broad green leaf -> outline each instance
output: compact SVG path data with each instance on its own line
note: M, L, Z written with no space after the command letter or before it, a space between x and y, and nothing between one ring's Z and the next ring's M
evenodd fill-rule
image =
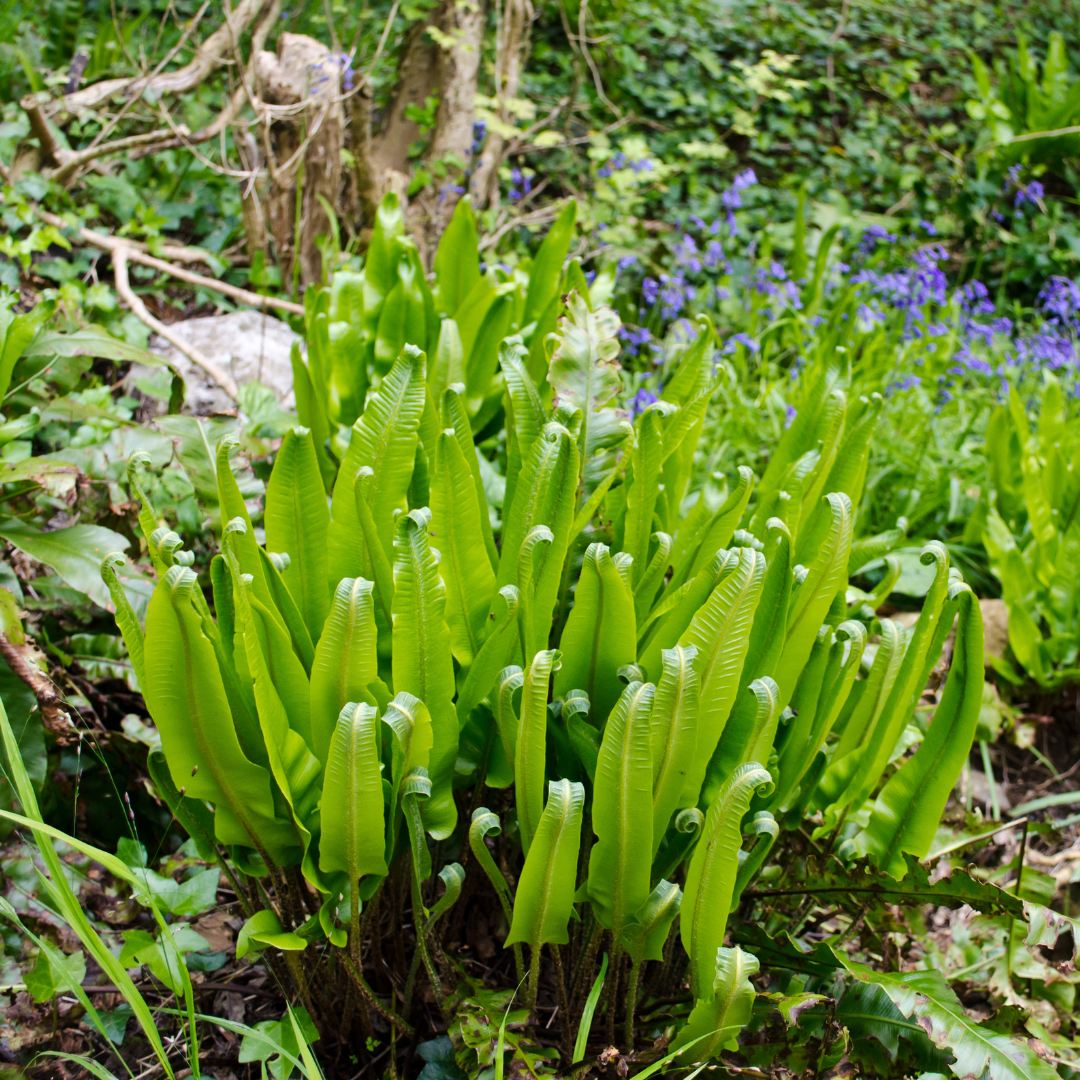
M7 396L16 362L23 356L72 355L97 355L117 359L132 359L130 352L125 356L109 354L123 351L126 344L113 338L100 327L92 326L69 334L41 331L55 311L55 301L45 301L35 305L30 311L13 316L5 308L4 331L0 338L0 401ZM145 351L140 349L138 359L145 355Z
M522 846L527 855L540 822L544 802L547 744L547 702L551 676L559 667L560 653L553 650L540 650L533 658L523 684L519 719L514 745L509 748L508 759L513 762L515 774L515 795Z
M590 853L587 888L598 922L612 931L619 943L627 922L647 901L650 890L650 864L644 853L652 851L652 769L650 714L656 687L634 681L627 686L607 722L599 751L593 795L592 828L597 840Z
M505 945L527 943L536 951L543 943L564 944L568 942L569 921L572 913L583 818L584 788L582 784L563 779L549 782L547 800L528 851L518 884L513 909L513 920Z
M281 575L296 602L313 641L317 641L326 619L330 600L328 589L327 538L330 517L311 432L303 428L287 431L276 458L267 487L264 521L267 551L289 553L289 562Z
M970 751L982 703L983 679L983 624L978 603L969 587L959 582L950 586L950 599L959 602L959 623L949 674L929 730L915 754L890 778L875 802L869 823L856 845L876 858L880 866L894 876L902 876L906 868L901 854L906 851L922 859L928 853L949 796Z
M687 874L680 914L680 930L683 946L690 958L691 989L698 1001L712 995L717 950L722 946L738 867L738 853L742 843L741 821L755 792L765 794L771 787L771 777L761 765L752 762L740 766L727 782L708 811L702 835L696 846Z
M393 510L404 509L415 460L420 420L425 400L425 360L423 352L411 347L403 350L377 392L370 397L363 414L353 427L348 449L342 462L331 505L331 520L328 532L328 566L330 582L336 582L347 576L374 577L359 539L362 534L357 514L353 485L357 472L363 465L373 470L373 477L366 495L384 554L389 558L393 550L394 525Z
M737 549L739 561L736 567L719 582L679 640L679 644L697 648L694 665L701 682L697 748L688 780L690 790L699 789L704 779L706 768L719 742L733 706L747 651L754 613L761 594L765 570L764 557L752 548Z
M906 973L878 972L834 950L836 957L855 979L881 987L904 1016L917 1021L935 1044L949 1050L954 1058L949 1066L957 1077L985 1077L989 1080L1058 1080L1059 1075L1051 1063L1038 1056L1027 1040L1000 1034L970 1018L940 970L930 969Z
M0 523L0 537L27 555L53 569L67 585L87 596L100 607L107 608L112 595L101 575L102 560L112 553L126 550L130 545L125 537L102 526L78 524L67 528L46 532L20 521L8 518Z
M330 746L320 804L321 816L320 869L328 873L338 871L347 873L352 888L364 874L386 876L384 805L378 738L379 721L374 707L350 701L342 710ZM358 902L354 891L353 903Z
M478 653L486 633L489 611L495 591L495 575L487 555L481 523L481 508L477 501L473 474L452 428L440 433L436 442L431 482L432 518L428 532L442 554L439 571L446 586L446 616L454 656L463 667L470 665Z
M685 1047L680 1063L684 1065L707 1061L717 1057L721 1049L737 1049L737 1036L750 1020L757 992L750 978L760 970L757 958L739 948L720 947L714 958L714 972L709 997L699 997L686 1023L680 1030L672 1046L673 1051Z
M395 692L407 691L423 701L430 713L434 740L428 766L433 792L422 809L426 828L439 840L452 832L456 816L451 787L458 746L458 722L453 703L455 688L449 629L445 620L446 590L440 577L437 558L428 541L430 510L412 510L398 518L395 541L392 663Z
M283 578L283 571L287 569L289 562L287 553L269 553L261 546L258 550L268 590L273 601L272 613L275 619L281 623L305 672L309 674L314 658L314 647L311 635L300 609Z
M506 667L519 648L518 617L518 595L515 586L506 586L500 592L504 609L496 614L496 618L459 691L456 706L460 727L464 726L473 708L488 695L499 671Z
M583 689L589 697L594 718L603 724L622 691L618 670L636 660L634 604L622 576L616 566L606 545L594 543L587 548L575 593L575 600L561 637L563 663L555 679L554 694L563 697L572 689Z
M465 373L463 348L457 323L451 318L445 318L440 322L439 333L434 358L431 364L428 377L429 389L437 402L442 393L451 385L464 383Z
M677 647L663 652L663 670L655 692L650 716L651 748L653 776L653 819L652 836L654 857L675 810L696 802L697 792L687 794L687 782L696 750L699 713L700 679L693 665L697 650L693 646Z

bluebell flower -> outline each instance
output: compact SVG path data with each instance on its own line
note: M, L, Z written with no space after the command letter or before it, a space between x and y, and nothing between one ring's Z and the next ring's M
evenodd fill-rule
M756 353L759 347L757 341L748 334L744 332L738 332L730 337L721 351L721 355L730 355L734 353L738 345L743 345L750 353Z
M636 417L642 413L650 405L658 401L657 395L649 390L643 387L637 393L631 400L630 407L632 415Z
M652 306L655 304L660 292L660 285L656 280L650 277L645 277L642 283L642 292L643 298L648 306Z
M871 253L876 247L880 240L891 244L897 240L897 236L888 232L886 228L876 223L870 225L863 233L859 243L859 252L864 255Z
M901 379L890 384L886 389L886 394L908 390L920 385L922 380L919 376L913 375L909 375Z
M787 404L785 408L785 420L783 425L785 429L790 428L798 414L798 410L791 404Z
M926 232L930 236L936 236L937 232L936 228L931 221L923 219L918 222L918 226Z

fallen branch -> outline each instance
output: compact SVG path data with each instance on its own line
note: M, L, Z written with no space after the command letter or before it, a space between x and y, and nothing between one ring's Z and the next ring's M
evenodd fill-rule
M177 334L166 324L152 316L141 299L132 290L128 279L127 260L132 251L121 244L112 249L112 261L116 290L135 315L154 332L169 342L205 372L235 401L238 394L238 388L232 377L207 358Z
M162 259L150 255L134 242L109 236L84 227L76 230L83 242L111 254L122 248L126 253L126 259L168 274L182 281L226 295L239 302L263 311L269 308L276 308L294 314L301 315L305 312L301 305L286 300L254 293L236 286L186 270ZM62 229L69 227L63 219L39 208L36 212L45 223ZM197 250L176 248L172 251L179 253ZM184 258L181 253L173 257Z
M36 698L45 728L63 745L77 740L78 735L72 724L70 717L63 707L62 700L47 675L40 670L32 658L36 652L31 644L15 645L4 632L0 632L0 654L12 672L29 688Z
M155 95L184 93L198 86L220 63L234 35L239 38L266 5L269 0L240 0L224 22L197 47L194 58L183 68L133 80L129 77L105 80L65 96L60 102L61 110L73 115L97 105L118 93L137 98L150 89Z

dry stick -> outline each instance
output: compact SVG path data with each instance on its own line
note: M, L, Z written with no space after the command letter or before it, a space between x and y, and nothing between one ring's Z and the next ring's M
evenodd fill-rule
M78 228L77 233L82 241L110 254L122 248L126 259L154 269L196 286L220 293L240 302L261 310L271 307L299 315L304 313L303 306L286 300L254 293L236 286L178 267L167 261L154 257L139 249L125 239L121 240L86 228ZM62 218L37 208L36 213L45 223L61 228L68 228L67 224ZM192 249L174 248L175 252L185 252Z
M116 289L135 315L152 330L170 343L195 364L207 373L233 400L237 400L238 388L232 377L203 355L170 328L150 314L142 300L132 290L128 279L127 262L130 252L124 245L118 245L112 252L112 262Z

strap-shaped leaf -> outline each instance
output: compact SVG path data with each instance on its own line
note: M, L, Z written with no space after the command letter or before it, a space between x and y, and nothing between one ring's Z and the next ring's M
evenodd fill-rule
M528 358L518 336L503 342L500 348L499 359L506 383L507 453L506 482L504 505L509 507L512 503L523 460L527 458L536 439L540 436L547 419L547 413L534 383L526 368Z
M740 679L740 692L756 678L773 677L785 645L787 626L787 616L793 581L791 562L791 536L784 522L776 517L767 521L764 553L767 563L761 597L754 616L746 657Z
M592 713L597 722L603 723L623 690L617 675L620 668L636 660L634 603L606 545L593 542L586 551L575 594L575 600L561 637L563 663L555 679L554 694L561 697L572 689L583 689L592 703Z
M453 829L456 815L451 786L458 745L458 722L453 703L454 679L449 630L445 618L445 587L439 575L437 559L427 540L431 512L425 508L399 516L395 541L392 666L395 692L407 691L424 702L431 716L433 742L428 767L433 792L423 807L425 826L438 839L447 837Z
M578 292L571 292L566 301L567 313L559 323L559 340L551 359L548 378L559 403L581 411L582 417L578 445L582 460L583 477L587 471L593 482L586 482L584 494L588 494L600 479L588 467L598 461L603 451L619 443L625 437L618 412L610 403L623 384L617 358L619 351L618 334L621 322L615 311L605 305L593 313Z
M528 665L542 644L540 629L533 615L536 604L537 563L542 561L554 538L550 529L545 525L536 525L530 530L519 550L517 568L517 592L519 599L519 635L523 662Z
M693 665L697 650L692 646L677 647L663 652L663 671L656 688L650 716L651 745L653 776L653 823L652 836L654 857L675 810L685 805L687 781L696 749L699 708L700 679ZM696 801L697 791L689 795L690 802Z
M818 693L801 705L799 688L793 700L793 708L796 713L788 728L788 736L779 757L779 780L771 803L783 809L816 757L847 699L859 669L866 642L866 629L860 622L848 621L828 633L827 661L823 668Z
M197 576L186 567L173 566L156 588L147 613L144 692L149 710L161 735L173 781L184 794L215 804L215 832L221 843L260 847L282 864L287 864L296 841L291 823L277 818L271 791L271 774L251 762L241 750L212 646L203 633L200 619L192 607L191 594L197 587Z
M505 667L519 647L518 620L518 590L513 586L506 586L499 592L505 608L496 615L496 619L459 690L456 705L459 727L463 727L472 711L490 692L498 673Z
M661 427L662 413L655 407L649 407L640 415L627 478L626 515L622 549L633 557L635 569L635 584L647 567L649 541L653 531L653 518L660 492L660 478L663 461L664 439Z
M757 838L751 850L740 849L738 856L738 871L729 911L734 912L738 907L743 891L761 868L781 830L769 811L757 811L745 832Z
M534 569L534 601L532 605L531 621L539 642L547 642L574 513L578 475L578 447L568 430L560 424L549 423L535 442L523 466L520 482L512 505L504 507L502 554L497 579L498 587L517 583L519 555L526 539L536 526L543 525L550 529L553 540L540 555Z
M828 500L831 516L831 526L826 539L810 566L805 577L791 597L789 605L787 639L774 676L781 693L781 708L785 707L790 699L820 628L839 590L847 587L846 573L852 534L852 507L847 495L830 493L824 497Z
M436 400L447 387L455 383L464 384L464 352L458 323L452 318L443 318L439 326L439 332L433 362L429 365L428 382L429 390Z
M539 824L544 805L547 741L547 706L549 685L552 674L558 670L561 654L554 650L542 650L537 652L524 678L516 739L508 758L514 763L515 779L515 795L522 846L527 855ZM513 680L513 675L500 688L500 713L507 689Z
M738 480L725 501L711 517L702 521L693 512L677 528L675 545L672 554L673 574L669 587L677 587L697 574L714 558L717 551L727 547L742 517L754 487L755 475L747 466L740 466L737 471ZM707 512L703 495L698 505Z
M691 989L700 1001L712 992L715 959L723 941L738 869L738 852L741 846L741 821L755 792L765 794L771 787L771 777L761 765L752 762L740 766L727 782L709 809L701 838L695 848L686 879L680 917L681 940L690 958Z
M521 325L525 326L539 319L556 298L563 266L573 236L577 210L576 201L571 200L564 207L542 243L532 266Z
M439 571L446 586L446 618L454 655L462 666L470 665L480 649L495 588L495 575L486 552L473 476L452 428L439 433L435 447L431 485L432 519L428 530L442 554Z
M655 686L632 681L625 689L607 722L599 752L593 793L592 828L598 839L590 853L587 888L597 920L614 933L615 941L620 943L627 920L643 906L650 892L649 861L643 853L652 851L652 769L650 713L655 693Z
M312 748L324 765L328 760L328 752L342 710L348 702L376 704L376 699L369 688L377 677L376 632L372 583L361 578L345 578L338 585L317 647L310 680L310 704Z
M352 482L361 465L373 470L372 488L368 502L384 553L390 557L394 533L393 510L404 509L414 466L420 421L425 401L425 356L420 350L410 347L404 349L383 381L377 393L371 395L363 414L353 427L348 449L342 462L331 505L331 521L328 531L328 564L330 580L336 582L347 576L372 576L364 561Z
M277 454L267 487L264 520L267 551L288 552L289 561L281 576L296 602L313 641L317 641L326 618L330 598L328 592L327 534L330 516L311 433L307 428L288 430Z
M761 593L765 569L764 557L752 548L738 549L739 561L736 567L720 581L679 640L679 644L696 647L695 668L701 681L697 748L688 782L691 788L701 786L708 763L718 744L731 711L747 652L753 618Z
M365 874L386 875L384 801L378 741L379 722L376 709L366 704L349 702L342 710L330 745L322 792L321 811L320 868L324 873L345 872L353 888Z
M469 199L460 199L440 240L434 261L436 306L440 313L453 316L462 302L480 278L478 239L475 219Z
M317 886L321 884L313 858L312 839L317 830L317 810L321 789L322 765L310 750L309 693L306 676L282 628L253 594L254 590L247 576L241 574L231 543L225 549L234 580L237 620L248 670L252 679L257 714L272 777L290 811L298 842L302 850L304 874Z
M970 751L982 702L983 680L983 627L980 609L971 589L961 582L950 587L950 599L959 602L959 617L956 644L948 677L929 730L915 754L891 777L877 798L868 825L856 842L862 851L872 854L882 868L897 878L905 873L904 851L923 859L928 853L946 803Z
M682 1066L708 1061L718 1056L721 1049L737 1049L737 1035L750 1020L756 995L751 978L760 969L757 958L739 948L720 947L713 958L713 973L709 996L699 998L686 1023L679 1032L672 1046L672 1051L686 1047L678 1062Z
M877 784L926 684L926 679L940 652L941 642L939 636L943 623L946 630L950 627L955 606L949 607L949 561L946 549L939 542L933 541L925 547L919 560L925 565L935 564L935 579L927 593L917 622L910 635L900 667L886 701L879 714L872 733L863 741L866 748L856 767L845 796L856 809L867 799Z
M728 779L740 765L749 762L767 765L775 736L780 713L778 688L772 678L766 677L752 682L743 693L724 731L708 769L705 782L699 798L699 805L710 805Z
M672 538L664 532L654 532L651 539L656 541L656 548L642 574L638 577L634 592L635 611L638 624L642 621L653 607L660 587L671 564L670 555L673 544Z
M236 541L238 558L242 572L252 576L255 593L268 607L273 608L274 603L266 584L263 567L249 514L229 460L231 452L239 444L235 434L222 438L218 445L216 457L216 468L220 518L223 525L237 518L241 519L246 528L240 532Z
M657 678L661 669L663 649L675 646L721 580L737 568L740 561L739 551L722 549L716 553L711 561L694 578L673 590L670 586L655 605L639 631L639 654L642 668L650 675Z
M662 961L663 949L672 925L679 912L682 896L679 885L661 879L653 889L644 905L628 923L624 936L624 943L635 965L647 960Z
M499 555L493 538L487 497L485 492L479 459L479 452L474 443L469 417L461 394L462 388L460 384L447 387L442 396L442 426L453 429L463 456L471 471L480 515L480 524L492 569L498 571ZM503 502L508 506L511 499L507 498Z
M425 777L433 740L430 715L424 703L411 694L403 692L396 695L386 708L381 719L391 729L391 785L390 808L387 825L388 829L387 852L391 853L405 777L417 769L423 769Z
M513 918L509 887L501 871L496 864L485 842L487 836L497 836L503 831L498 816L485 807L479 807L473 813L469 831L469 844L474 856L484 871L496 892L508 925L511 924Z
M547 802L540 819L519 880L513 911L513 921L505 945L528 942L534 949L544 943L565 944L568 940L568 928L576 885L577 863L581 837L584 802L584 788L582 784L563 779L549 782Z
M311 635L299 608L283 578L283 573L290 561L287 553L269 553L262 547L258 548L268 589L273 601L272 611L287 632L299 660L308 674L314 658L314 647Z
M109 590L114 606L114 617L123 639L136 678L141 689L143 684L144 654L144 633L116 573L116 568L126 566L127 561L124 555L118 552L111 552L104 557L101 566L101 576Z

